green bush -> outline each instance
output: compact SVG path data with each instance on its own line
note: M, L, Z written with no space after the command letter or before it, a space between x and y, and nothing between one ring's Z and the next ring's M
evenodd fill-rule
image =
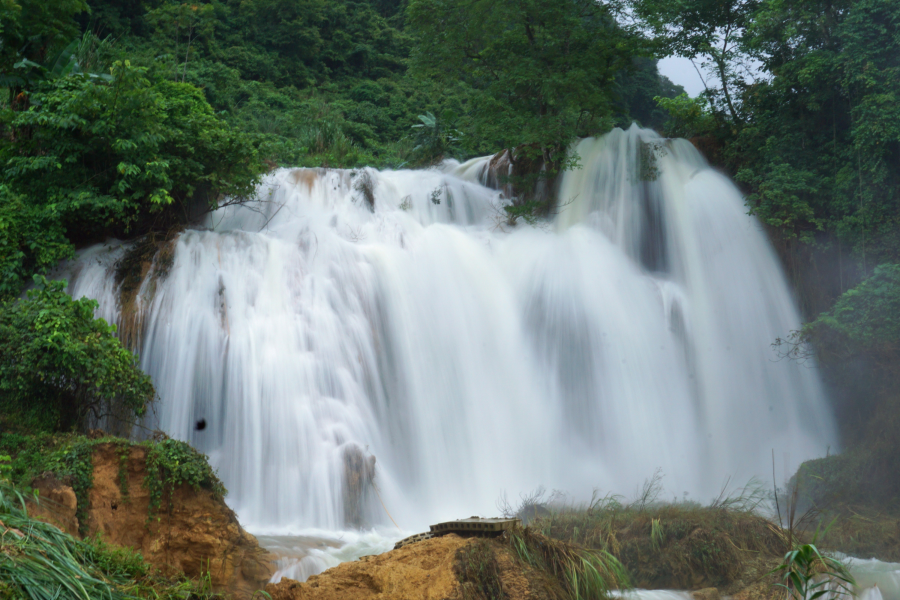
M717 125L715 117L708 109L706 100L699 98L691 98L684 93L674 98L656 97L655 99L659 107L668 113L668 119L664 126L664 132L667 137L674 137L691 138L697 136L707 135L713 131Z
M834 386L838 417L848 442L867 439L872 443L896 438L883 432L883 423L900 421L900 406L896 399L897 386L900 381L900 362L897 357L900 346L900 264L883 264L876 268L873 275L842 295L831 310L804 326L791 342L789 354L793 356L803 355L814 348L827 381ZM874 430L868 430L869 425L875 426Z
M219 498L224 498L227 491L210 465L206 456L198 452L188 444L179 440L168 439L158 442L149 442L149 453L147 459L147 476L144 484L150 490L150 502L148 520L153 518L163 506L163 500L171 501L175 489L186 483L197 489L203 488L210 490ZM172 508L170 503L166 508Z
M585 0L546 1L542 0L518 0L502 3L479 1L460 4L443 0L411 0L407 8L408 27L416 42L409 61L415 74L449 87L463 82L466 86L470 129L461 123L466 134L491 142L497 148L534 145L536 155L557 165L566 159L566 149L575 136L602 133L611 128L616 108L616 75L634 69L632 58L647 51L644 39L619 27L607 5Z
M109 233L120 235L178 220L214 205L222 195L244 197L252 195L263 168L248 137L235 131L216 116L200 90L190 85L152 78L146 68L134 67L127 61L113 64L110 82L85 75L73 75L37 84L27 95L28 109L0 111L0 129L8 133L0 139L0 172L12 191L29 197L34 205L53 207L58 213L70 239L92 240Z
M414 141L415 145L412 151L414 159L420 164L428 165L436 163L445 158L462 155L458 144L462 137L462 133L449 124L456 118L455 114L448 110L443 116L437 117L429 111L417 118L421 122L411 127L416 130Z
M876 267L873 275L841 296L832 309L806 325L787 342L782 342L792 357L807 357L814 349L824 377L832 387L834 407L846 449L840 454L806 462L797 470L796 481L804 501L820 509L837 510L852 505L896 513L900 507L900 482L895 475L900 465L900 402L896 391L900 388L900 362L897 357L900 346L900 264L884 264Z
M9 481L21 489L26 489L29 483L41 474L48 470L47 461L50 452L71 437L71 434L52 434L48 433L28 434L10 431L0 432L0 454L12 456L8 476Z
M99 420L111 415L140 418L156 395L150 378L138 368L135 356L115 337L116 327L93 317L97 302L86 298L74 300L64 292L65 282L48 282L38 275L37 287L29 292L27 298L0 304L0 409L7 418L7 425L13 424L28 431L66 431L85 426L90 419Z
M8 300L19 294L23 286L31 277L33 273L43 273L56 265L59 260L72 256L73 248L66 237L56 207L37 206L29 202L26 197L11 192L7 186L0 184L0 301Z
M86 0L0 0L0 88L7 88L11 97L27 82L28 70L20 63L24 60L40 61L66 46L79 31L74 17L89 10ZM20 65L20 69L13 66Z
M829 348L822 348L826 352L844 352L862 349L874 349L887 346L894 348L900 341L900 264L884 264L875 268L873 275L841 296L832 309L804 328L803 335L811 341L827 336L840 336L844 342L829 344Z

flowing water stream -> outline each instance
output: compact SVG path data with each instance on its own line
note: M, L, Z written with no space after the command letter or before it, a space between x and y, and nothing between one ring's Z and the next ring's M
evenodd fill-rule
M160 397L154 425L208 453L230 493L227 500L250 531L271 536L302 535L316 529L366 547L363 530L416 532L439 520L496 513L495 502L503 491L514 497L539 485L587 498L593 489L630 493L659 467L672 494L706 500L717 493L725 478L771 477L774 452L781 480L805 460L837 447L834 425L815 369L779 357L770 344L800 327L800 318L775 255L732 182L708 166L691 144L632 127L577 144L581 167L562 176L558 215L547 225L507 224L502 193L486 186L490 158L418 171L278 170L268 177L256 202L214 211L205 226L180 233L166 260L158 259L125 312L112 271L128 247L116 241L87 250L69 269L70 292L100 300L99 314L114 323L135 319L141 366L152 376Z

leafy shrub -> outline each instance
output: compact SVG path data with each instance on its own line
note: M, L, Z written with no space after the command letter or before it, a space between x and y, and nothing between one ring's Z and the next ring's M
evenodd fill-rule
M8 133L0 139L0 172L12 190L29 196L35 204L57 207L70 239L93 239L105 233L121 234L150 227L156 221L184 220L198 204L201 210L215 204L221 195L251 196L263 168L249 139L218 119L198 88L185 84L153 79L146 68L134 67L127 61L113 64L110 83L83 75L73 75L38 84L28 95L29 109L0 111L0 128Z
M407 27L416 44L409 58L412 72L446 87L465 84L471 128L465 128L466 134L491 141L497 147L514 147L521 144L535 144L547 162L558 163L565 159L567 147L576 136L600 133L609 129L615 113L614 82L616 74L633 69L632 57L647 52L644 40L618 26L609 6L588 0L549 2L542 0L518 0L500 3L485 2L457 3L440 0L410 0L407 10Z
M448 111L439 118L430 112L418 116L420 123L411 126L416 130L414 141L415 145L412 152L417 162L424 165L433 164L449 157L459 156L461 152L458 144L462 137L462 133L449 124L455 120L456 116L452 111Z
M864 383L869 394L892 386L895 377L900 376L896 360L900 333L900 264L883 264L875 268L873 275L842 295L831 309L789 336L786 340L779 339L774 343L786 357L804 359L811 356L814 349L820 361L828 367L824 374L840 387Z
M0 301L7 300L18 295L24 285L34 273L44 273L62 259L70 257L74 249L66 237L55 206L46 207L36 206L21 195L12 193L6 185L0 185Z
M159 442L149 442L149 453L147 459L147 476L144 484L150 490L150 503L148 520L153 518L160 509L165 498L171 501L175 489L186 483L197 489L204 488L212 491L217 497L222 498L226 495L227 491L208 462L207 457L197 451L184 441L167 439Z
M822 372L827 381L834 386L837 415L847 441L866 440L870 444L895 440L900 445L900 437L887 430L887 424L900 422L900 406L896 401L897 386L900 381L900 362L897 357L900 346L900 264L883 264L876 268L873 275L841 296L832 309L806 325L786 342L781 340L777 342L786 348L786 354L793 358L809 356L813 349L824 368Z
M70 434L60 434L40 433L31 435L10 431L4 431L0 436L0 453L11 456L9 475L9 480L20 489L26 487L32 480L48 470L47 463L48 457L52 451L69 438Z
M748 168L742 169L736 176L737 180L751 185L758 191L747 196L746 201L751 208L751 213L759 217L763 222L781 231L785 238L799 237L802 242L811 243L814 239L814 233L823 227L808 199L818 196L820 192L816 175L808 171L801 171L786 163L769 165L767 170L759 174Z
M843 338L843 343L830 344L826 351L837 352L866 348L895 347L900 340L900 264L883 264L875 268L873 275L841 296L832 309L804 328L803 335L808 340L813 341L826 336L839 336Z
M706 107L704 98L691 98L684 93L674 98L658 97L654 98L660 108L667 112L669 117L664 126L665 136L672 137L691 138L697 136L707 135L714 130L717 124L714 116Z
M22 68L9 68L27 61L39 61L65 46L78 32L75 16L88 10L88 3L84 0L2 0L0 4L0 77L0 87L9 89L11 95L16 92L18 87L27 83Z
M900 505L900 482L895 475L900 466L900 403L896 398L900 383L900 363L897 358L900 347L900 264L884 264L876 267L873 275L841 296L832 309L806 325L788 340L779 342L786 354L793 358L805 358L815 352L824 377L832 386L834 407L846 449L840 454L803 462L795 477L795 485L799 486L803 501L819 509L839 511L850 505L896 513Z
M506 213L507 217L507 223L511 226L515 225L520 217L528 224L535 225L545 209L544 203L536 200L528 200L519 204L509 204L504 206L503 209Z
M99 420L119 410L134 418L140 418L156 395L150 378L138 368L135 356L121 345L115 334L116 328L93 314L98 302L84 298L75 301L64 292L65 282L48 282L38 275L38 287L30 291L27 298L8 302L0 307L0 409L20 426L32 431L66 431L86 425L89 419Z

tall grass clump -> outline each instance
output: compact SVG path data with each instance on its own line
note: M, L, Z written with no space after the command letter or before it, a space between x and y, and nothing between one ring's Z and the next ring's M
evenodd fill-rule
M508 539L510 545L519 559L530 565L548 573L560 581L569 598L574 600L604 598L610 590L630 587L630 579L625 568L616 557L604 550L588 549L558 540L551 539L537 533L530 528L516 528L509 531Z
M111 547L99 539L79 540L51 525L30 517L26 508L27 496L6 484L0 482L0 598L38 600L135 600L152 598L156 600L211 600L216 597L209 592L209 581L171 580L158 576L139 554L130 549Z
M531 529L549 538L572 543L612 557L627 569L636 587L655 588L694 589L698 586L718 587L728 590L745 578L749 569L754 577L768 572L784 554L785 544L779 527L760 514L760 508L768 499L762 485L754 482L729 493L724 485L723 492L706 505L685 498L662 501L661 473L656 472L630 501L618 495L595 493L589 502L582 504L567 502L564 497L540 493L524 494L522 505L514 509L502 498L500 509L507 516L517 516L527 521Z
M111 600L129 600L137 597L120 591L114 581L108 579L91 559L91 553L87 545L62 532L58 528L29 517L25 505L25 496L11 488L0 487L0 529L0 579L4 584L10 597L22 597L38 600L54 600L64 598L91 600L98 598L107 598Z
M504 592L501 576L501 570L495 552L495 544L488 539L480 539L463 547L458 551L454 568L461 585L460 589L462 600L506 600L508 595Z

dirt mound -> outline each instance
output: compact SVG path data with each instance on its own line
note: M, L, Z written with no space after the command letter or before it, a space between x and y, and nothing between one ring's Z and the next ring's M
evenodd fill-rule
M170 510L161 508L157 517L148 519L151 498L149 490L143 485L147 472L147 447L131 446L124 457L120 448L113 444L102 444L96 447L93 456L93 486L90 491L87 515L87 531L89 535L100 533L107 542L140 550L146 560L167 573L182 571L190 577L198 577L208 572L214 588L232 593L237 597L249 597L254 591L263 587L273 573L272 556L259 546L256 539L242 529L233 511L210 491L203 489L197 490L185 483L174 491ZM62 528L72 535L78 535L79 523L76 514L75 494L71 487L51 477L44 477L33 481L33 487L40 493L40 505L31 509L31 513Z
M456 552L471 541L452 534L409 545L400 549L379 555L362 557L359 561L345 563L310 578L304 584L284 577L280 583L266 585L266 590L274 600L293 600L302 598L331 599L355 599L440 600L453 597L459 586L454 570Z
M284 577L279 583L266 585L266 591L276 600L478 600L485 598L528 600L553 600L566 597L558 581L518 560L504 539L464 538L453 533L414 543L380 555L363 557L359 561L344 563L310 578L304 584Z

